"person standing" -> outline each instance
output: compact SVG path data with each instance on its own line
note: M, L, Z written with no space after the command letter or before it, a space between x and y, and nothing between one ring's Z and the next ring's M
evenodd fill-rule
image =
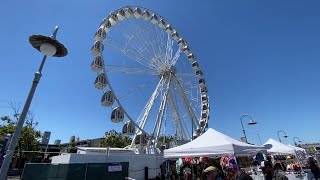
M284 175L278 172L281 171L281 165L277 163L273 166L275 167L273 168L271 163L268 161L267 160L264 164L265 172L265 179L268 180L289 180L287 179L289 178Z
M315 180L319 180L320 176L319 178L320 171L319 168L316 163L314 159L312 158L314 157L309 157L308 162L309 168L310 166L311 171L314 176Z
M184 162L180 170L183 174L185 180L192 180L192 166L191 161L192 161L191 157L185 157L184 160Z
M242 171L240 175L241 176L238 176L236 180L253 180L253 178L249 175L246 173L244 172L246 171Z
M204 174L205 172L207 179L205 180L222 180L222 179L219 175L218 177L217 168L213 166L210 166L204 170Z

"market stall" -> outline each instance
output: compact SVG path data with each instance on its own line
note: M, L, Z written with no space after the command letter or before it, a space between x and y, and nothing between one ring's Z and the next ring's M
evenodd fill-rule
M307 155L305 149L293 146L288 144L284 144L273 139L269 139L265 144L271 144L273 148L269 149L268 148L268 153L271 153L273 156L274 160L279 161L285 162L287 165L287 170L298 171L306 164Z
M288 144L284 144L280 142L273 139L269 139L264 145L267 146L265 145L269 144L273 147L267 150L269 154L272 158L273 163L278 163L282 165L283 169L282 169L284 174L290 179L307 179L307 177L310 174L304 165L305 165L304 161L307 156L306 151L302 148L296 147Z
M275 140L271 138L263 145L271 144L269 145L272 145L272 147L266 151L269 153L278 154L288 154L295 155L295 149L287 145Z
M213 129L209 128L207 131L196 139L188 143L174 148L168 149L164 151L164 158L176 158L189 156L192 157L213 156L230 155L249 155L257 152L266 150L264 146L251 145L246 143L241 142Z
M305 153L306 155L306 150L302 148L298 147L288 144L287 146L288 146L294 149L296 151L294 152L298 152Z

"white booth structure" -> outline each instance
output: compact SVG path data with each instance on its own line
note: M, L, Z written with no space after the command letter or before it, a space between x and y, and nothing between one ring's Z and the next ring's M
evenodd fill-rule
M209 128L206 132L194 140L186 144L170 149L164 150L164 158L174 158L190 156L191 157L212 156L229 155L227 154L240 155L247 155L256 153L262 151L266 150L264 146L260 146L248 144L234 139L226 135L211 128Z
M305 149L293 146L288 144L284 144L278 141L271 138L263 145L271 144L269 145L272 145L272 148L268 149L267 152L275 154L287 154L296 155L296 152L300 152L299 151L304 153L306 152Z

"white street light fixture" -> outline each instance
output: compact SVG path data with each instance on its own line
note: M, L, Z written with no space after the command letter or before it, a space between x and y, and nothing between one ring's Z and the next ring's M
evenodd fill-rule
M40 50L44 56L45 55L48 56L52 56L56 54L57 50L55 46L49 43L43 43L42 45L41 43Z

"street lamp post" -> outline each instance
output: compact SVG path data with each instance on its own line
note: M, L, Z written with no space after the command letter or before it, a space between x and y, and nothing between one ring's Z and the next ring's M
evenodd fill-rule
M282 142L280 137L279 134L281 132L285 135L282 137L287 138L288 137L284 131L283 130L279 130L277 133L279 141Z
M298 137L293 137L294 144L297 145L298 143L294 140L297 139L298 139L298 142L302 142L301 141Z
M245 130L244 128L242 119L245 117L249 117L250 118L250 122L249 120L248 125L254 125L258 123L254 121L253 120L251 116L247 114L243 114L240 118L240 122L241 122L242 129L246 143L248 143Z
M259 137L260 145L262 145L261 138L260 139L260 135L261 134L257 133L258 139Z
M33 35L29 37L30 44L44 55L38 71L35 73L31 89L30 90L26 101L21 114L19 118L9 146L5 156L4 155L4 160L0 170L0 180L5 180L16 146L27 114L29 110L32 100L34 93L42 75L42 70L47 57L48 56L63 57L68 54L67 50L64 45L60 43L56 40L56 36L58 29L57 25L53 31L53 35L49 37L41 35Z

